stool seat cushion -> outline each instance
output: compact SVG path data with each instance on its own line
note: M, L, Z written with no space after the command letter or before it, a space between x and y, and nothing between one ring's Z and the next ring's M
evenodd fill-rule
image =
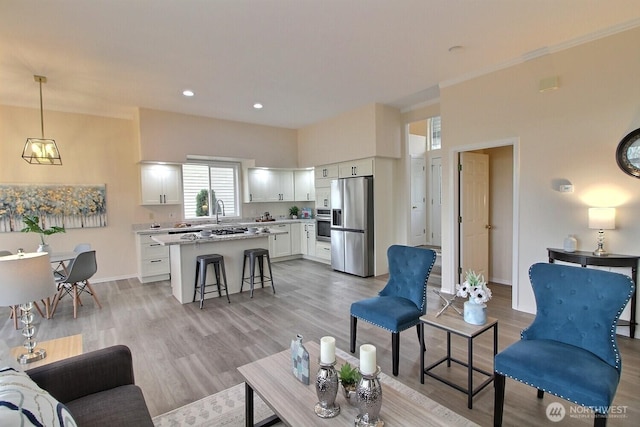
M223 256L218 254L209 254L205 255L200 255L196 257L196 259L197 261L208 260L214 261L223 259Z
M594 354L582 348L556 341L548 340L521 340L509 346L495 357L495 371L526 384L551 393L564 399L592 408L604 408L609 406L613 400L619 380L619 373L616 368L604 362Z

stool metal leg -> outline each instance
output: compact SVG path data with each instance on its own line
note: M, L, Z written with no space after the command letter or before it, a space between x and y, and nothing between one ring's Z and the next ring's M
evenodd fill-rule
M199 278L200 262L196 262L196 268L194 286L194 292L193 301L191 302L195 302L196 301L196 297L199 286L198 285Z
M272 289L274 294L276 293L275 287L273 279L273 274L272 274L270 258L268 252L266 255L269 272Z
M203 309L204 303L205 288L206 278L206 273L208 265L209 264L203 263L200 274L200 309Z
M250 259L250 298L253 298L254 285L255 273L255 258L254 254L251 254Z
M217 262L213 264L216 281L219 297L221 297L221 285L220 268L220 264Z
M221 262L221 265L222 275L224 282L224 289L229 304L230 302L230 300L228 292L228 286L227 282L225 264L223 259Z
M243 286L245 282L245 274L246 266L247 256L246 253L243 260L242 275L240 292L242 292Z
M258 257L258 265L260 273L261 285L262 288L264 288L264 258L262 255Z

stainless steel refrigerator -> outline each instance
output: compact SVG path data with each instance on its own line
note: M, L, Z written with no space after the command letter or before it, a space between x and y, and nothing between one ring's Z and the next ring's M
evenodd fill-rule
M364 277L372 276L374 272L373 199L373 176L340 179L331 181L331 263L334 270Z

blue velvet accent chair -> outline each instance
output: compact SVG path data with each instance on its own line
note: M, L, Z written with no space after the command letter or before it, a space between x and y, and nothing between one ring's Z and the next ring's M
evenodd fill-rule
M634 291L634 283L627 275L580 267L554 264L538 263L530 267L529 274L536 301L537 313L533 323L521 333L521 340L511 345L495 356L495 389L494 426L502 426L506 376L538 389L538 398L542 398L545 392L593 410L595 426L606 426L608 412L618 386L621 370L621 358L617 347L616 326L619 317Z
M385 287L379 292L379 296L355 302L351 306L351 324L350 349L351 353L355 352L357 326L357 320L360 319L392 332L392 357L393 375L398 376L399 354L399 335L402 331L419 324L419 318L426 313L427 302L426 297L427 282L436 258L435 250L397 245L388 247L387 253L389 269L389 279Z

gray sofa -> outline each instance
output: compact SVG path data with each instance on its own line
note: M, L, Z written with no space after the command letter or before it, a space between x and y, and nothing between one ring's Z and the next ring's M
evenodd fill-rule
M154 426L141 389L134 384L134 378L131 351L127 346L117 345L55 362L25 371L30 378L69 409L78 426Z

